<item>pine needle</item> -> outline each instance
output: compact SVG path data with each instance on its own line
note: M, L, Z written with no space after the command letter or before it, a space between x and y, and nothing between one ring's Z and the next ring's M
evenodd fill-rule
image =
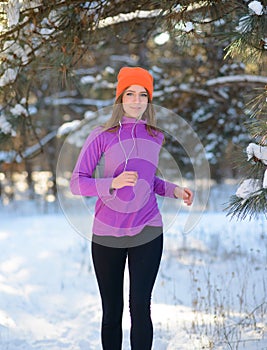
M267 189L261 188L263 189L258 190L254 192L246 199L238 197L234 195L230 197L229 205L225 209L225 211L228 211L227 216L231 216L231 218L235 217L239 220L245 220L248 216L249 220L254 219L252 218L258 219L261 214L266 215L267 191Z

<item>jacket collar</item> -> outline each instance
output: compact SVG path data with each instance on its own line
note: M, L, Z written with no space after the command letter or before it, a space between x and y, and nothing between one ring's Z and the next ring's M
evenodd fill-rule
M131 124L129 123L138 124L146 124L146 120L133 118L125 116L123 116L122 119L122 124Z

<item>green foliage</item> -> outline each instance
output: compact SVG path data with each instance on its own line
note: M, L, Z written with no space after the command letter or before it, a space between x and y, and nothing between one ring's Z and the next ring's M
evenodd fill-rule
M267 86L263 89L258 89L254 92L259 92L249 103L247 106L250 118L246 124L249 131L252 137L256 139L260 143L258 144L266 145L267 137Z
M265 38L267 30L267 23L265 15L259 15L248 13L250 14L244 13L239 19L239 21L231 36L231 42L226 48L226 58L229 54L232 57L242 57L243 62L247 62L260 63L262 58L266 53L266 47Z
M235 195L231 196L227 208L226 206L227 215L242 220L246 219L247 217L250 219L254 218L258 219L262 215L266 215L267 191L267 189L261 189L252 193L249 197L244 199L239 197Z

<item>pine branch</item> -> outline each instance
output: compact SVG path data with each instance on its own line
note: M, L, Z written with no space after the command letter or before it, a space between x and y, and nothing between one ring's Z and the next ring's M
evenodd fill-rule
M260 15L250 12L248 8L246 12L239 18L239 22L237 26L231 35L231 40L230 44L226 48L226 53L225 58L230 57L243 57L243 62L254 62L261 63L261 59L266 55L266 44L265 40L267 28L267 23L266 16L264 12Z
M267 88L267 84L264 89L255 89L256 91L260 91L260 94L257 94L256 97L252 98L246 106L247 110L247 114L248 114L250 118L245 124L252 138L256 140L260 145L265 146L267 145Z
M267 114L266 113L264 118L258 119L253 120L246 123L249 130L249 131L254 139L257 139L259 144L263 146L266 146L267 144L267 127L266 122L267 118Z
M252 193L249 197L245 199L238 197L234 195L230 197L229 205L224 210L228 212L226 216L231 216L231 218L235 217L239 220L243 220L248 217L250 221L253 218L258 219L262 214L266 217L267 190L263 188L259 190Z
M224 210L227 211L227 216L236 217L241 220L246 219L244 218L249 217L250 221L253 218L258 218L260 214L266 215L266 211L267 189L265 188L255 189L254 191L249 193L249 195L244 198L240 197L236 195L231 196L229 200L228 205ZM266 170L266 165L260 160L254 157L249 162L245 160L245 153L243 152L241 160L241 156L236 160L236 164L241 174L246 174L246 178L245 178L240 182L242 183L247 180L255 181L258 185L263 183L264 174Z
M251 100L247 105L250 111L250 117L253 118L260 117L263 112L264 116L266 116L267 112L267 83L266 86L265 85L264 89L254 89L260 91L261 91L261 93L256 95L256 97Z
M262 182L263 178L265 169L266 171L266 166L260 161L259 160L254 158L250 161L244 160L238 164L238 167L240 171L240 173L245 174L246 174L245 178L243 178L243 180L248 179L260 179Z

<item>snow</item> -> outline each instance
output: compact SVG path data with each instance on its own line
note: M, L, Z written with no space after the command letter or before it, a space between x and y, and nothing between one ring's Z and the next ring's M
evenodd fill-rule
M254 157L255 157L260 160L266 165L267 165L267 146L263 146L253 143L249 143L249 144L247 147L246 151L248 158L248 160L250 160Z
M261 185L260 180L256 179L246 179L241 183L236 192L236 196L241 198L246 199L250 197L251 196L256 195L256 192L261 189L262 186Z
M91 106L95 106L99 108L101 108L112 105L113 101L114 100L101 100L86 98L81 99L68 97L66 98L62 98L46 97L43 102L47 105L59 106L68 105L74 105Z
M194 30L194 24L191 22L190 21L186 22L182 21L178 21L180 22L177 22L176 26L175 26L178 30L189 33L190 32Z
M244 33L248 32L252 30L252 26L250 20L251 20L250 15L244 15L246 16L242 16L239 20L239 22L236 28L236 31L240 33Z
M9 0L7 7L7 17L8 27L12 27L13 25L17 25L19 21L20 13L20 9L21 5L19 0Z
M97 79L93 76L83 76L80 81L82 85L83 83L83 85L90 84L94 84L96 80Z
M16 134L15 130L13 130L12 126L6 118L7 117L3 114L1 115L0 116L0 132L6 134L11 134L11 136L16 136Z
M194 26L192 22L187 22L183 25L185 26L181 29L186 32L192 32L190 31L194 30Z
M30 57L32 50L29 45L23 44L25 45L20 45L16 42L13 40L9 40L4 42L3 51L1 54L1 57L5 58L10 61L17 60L15 59L20 58L23 65L27 65L29 63Z
M86 111L84 114L84 119L88 120L95 119L96 117L96 113L92 111L88 110L90 111Z
M73 120L73 121L62 124L59 128L57 132L57 136L62 136L68 134L73 131L80 125L81 121L79 120Z
M164 45L170 38L170 36L168 32L164 32L162 33L161 33L154 38L155 43L158 45Z
M48 16L48 23L53 23L53 24L55 27L60 26L60 12L55 11L57 10L54 10L50 11L50 12Z
M0 87L2 87L9 84L14 82L17 76L18 70L16 69L8 68L8 70L7 68L2 76L0 76Z
M192 120L194 121L203 122L213 117L213 113L209 112L207 112L202 107L200 108L194 112L192 114Z
M49 39L50 36L54 33L55 33L56 29L54 28L41 28L39 31L40 34L47 39Z
M111 66L106 66L105 68L105 72L111 75L114 75L115 73L115 72L114 68L110 67Z
M240 82L262 83L266 84L267 82L267 77L263 76L260 76L245 74L241 75L237 75L221 77L216 78L212 79L206 81L206 85L209 86L213 86L213 85L229 83Z
M25 9L32 9L37 10L36 8L41 5L42 5L42 0L25 0L21 1L22 3L22 8Z
M16 152L14 151L0 151L0 162L9 163L13 162L16 156Z
M248 350L265 349L267 345L266 332L266 281L267 225L266 221L231 221L220 210L216 212L206 212L197 226L187 236L181 233L186 216L181 212L165 235L163 257L152 300L152 314L154 325L154 350L200 350L213 345L216 350L235 348L240 343L240 348ZM1 350L101 350L100 339L101 305L90 253L90 242L78 235L69 224L60 210L51 209L45 214L38 211L34 202L16 202L7 207L2 207L0 213L0 328ZM129 350L129 332L130 322L127 304L128 298L128 276L126 272L125 287L125 309L123 319L123 330L124 334L123 349ZM170 207L165 213L167 221L173 217L173 208Z
M264 173L263 183L262 186L263 188L267 188L267 168Z
M18 116L22 115L24 116L28 116L28 112L25 108L25 107L20 104L16 104L13 108L10 109L10 111L14 116Z
M179 3L178 5L175 5L173 9L174 12L181 12L182 11L182 7Z
M267 148L266 146L262 146L254 143L249 143L249 144L246 149L247 157L248 161L249 161L255 157L256 158L264 164L267 165ZM264 175L262 187L265 188L267 188L267 170L265 170ZM253 181L249 181L252 185L251 186L247 185L247 187L251 187L252 188L248 191L248 194L252 192L253 192ZM241 195L240 197L244 198L246 198ZM257 191L260 188L256 188ZM258 185L255 187L259 187Z
M136 10L138 11L127 13L121 13L118 15L111 17L107 17L99 21L98 26L100 28L104 28L104 27L124 22L130 21L137 18L151 18L156 17L162 15L163 10Z
M253 1L249 3L248 6L255 14L259 16L263 14L263 6L261 2L259 1Z

